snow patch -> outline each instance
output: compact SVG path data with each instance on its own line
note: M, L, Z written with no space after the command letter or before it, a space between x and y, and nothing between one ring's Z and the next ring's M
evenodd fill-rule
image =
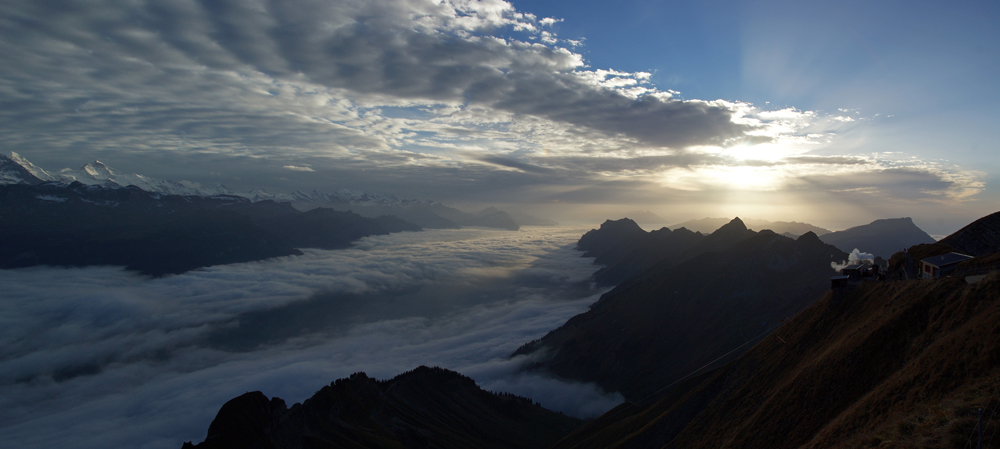
M63 202L67 201L68 198L64 197L60 197L52 195L37 195L36 198L41 200L57 202Z

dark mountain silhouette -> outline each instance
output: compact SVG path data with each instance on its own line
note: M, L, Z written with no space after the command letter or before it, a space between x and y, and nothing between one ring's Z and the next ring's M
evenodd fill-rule
M711 235L707 236L681 228L674 231L664 228L646 233L632 219L608 220L597 230L588 231L578 242L577 249L585 252L584 257L595 257L595 263L605 265L593 275L599 285L615 285L638 276L656 265L662 270L708 251L719 251L755 234L747 229L741 220L737 217Z
M361 373L333 382L302 403L288 408L280 398L269 399L260 392L247 393L226 403L210 426L205 441L196 445L185 443L184 448L283 448L545 448L581 425L580 421L543 408L529 399L507 394L494 394L480 389L473 380L460 374L439 368L420 367L387 381L376 381Z
M597 264L609 265L620 262L629 256L634 249L647 241L648 233L627 217L619 220L607 220L596 230L592 229L583 235L579 240L576 246L577 250L584 251L584 257L594 257Z
M683 228L672 231L666 228L662 228L648 233L647 237L642 239L629 250L621 254L618 261L601 268L593 275L599 285L605 286L616 285L641 274L650 268L660 263L673 264L683 261L683 255L689 255L688 250L706 238L701 233L695 233Z
M927 281L869 282L848 291L830 292L737 359L719 369L674 386L659 400L619 406L565 438L554 448L799 448L915 447L957 448L975 446L976 408L997 407L996 385L1000 362L1000 275L995 274L971 286L961 276ZM989 437L998 427L994 419L983 433Z
M108 188L73 183L67 186L57 183L45 183L35 186L23 184L0 186L0 233L4 238L0 243L0 268L16 268L43 264L68 266L121 265L144 274L156 276L180 273L201 267L301 254L296 248L312 247L329 249L344 248L352 241L367 236L421 228L393 217L370 219L348 212L318 209L303 214L287 204L268 201L253 203L243 197L227 196L206 197L166 195L144 191L136 187Z
M585 313L576 316L541 339L522 346L514 355L531 355L531 369L542 369L559 377L597 383L606 390L617 391L634 400L653 392L756 336L784 317L800 310L828 290L832 261L844 260L847 254L821 242L812 232L794 240L766 231L757 233L747 230L739 218L734 220L681 253L679 263L665 259L637 277L622 283L606 294ZM637 236L632 226L625 223L623 227Z
M937 241L914 224L910 217L891 219L882 219L876 220L869 224L853 227L843 231L838 231L823 235L819 238L826 243L833 245L847 252L857 249L887 259L900 250L914 245L935 243Z

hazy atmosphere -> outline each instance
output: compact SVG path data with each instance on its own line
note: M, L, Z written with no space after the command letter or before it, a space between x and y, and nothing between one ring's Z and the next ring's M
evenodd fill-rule
M0 5L0 119L5 124L0 146L47 168L77 167L96 158L122 171L164 179L278 191L355 189L463 205L511 205L558 220L590 223L637 208L653 211L672 223L708 216L746 216L771 220L799 220L836 230L890 216L911 216L931 234L944 235L996 208L999 165L995 156L1000 44L996 3L842 2L812 6L794 2L617 3L465 1L259 1L71 2L14 0Z

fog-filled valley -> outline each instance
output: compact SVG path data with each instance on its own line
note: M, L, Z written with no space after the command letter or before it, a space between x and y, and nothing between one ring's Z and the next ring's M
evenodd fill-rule
M305 255L210 267L162 278L148 278L113 267L67 268L38 267L0 271L5 299L0 305L0 405L3 423L0 441L17 441L19 447L179 447L182 441L200 441L221 403L254 389L295 402L304 400L325 384L359 371L382 380L422 365L446 367L471 377L484 389L528 396L548 408L589 419L622 402L620 395L607 395L593 385L560 382L533 374L517 374L521 359L507 359L520 344L538 338L584 310L604 292L592 284L593 261L572 248L584 229L564 227L527 227L518 232L479 229L431 230L362 238L353 248L338 250L304 250Z

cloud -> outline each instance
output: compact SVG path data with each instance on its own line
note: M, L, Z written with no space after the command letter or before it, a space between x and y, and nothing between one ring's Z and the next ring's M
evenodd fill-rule
M515 232L479 230L423 231L362 239L354 248L337 251L307 250L303 256L208 268L152 281L111 267L72 269L40 267L0 271L6 297L0 308L0 439L17 442L19 447L178 447L184 440L202 440L208 425L224 401L253 389L297 403L335 379L361 370L376 378L387 378L420 365L439 365L470 375L486 388L524 395L567 413L591 415L615 405L620 398L593 387L516 374L519 361L506 359L520 344L537 338L584 310L603 292L591 287L592 262L570 248L583 229L533 228Z
M309 167L303 167L291 165L285 165L287 166L283 166L283 168L294 171L310 172L314 172L316 171Z
M504 2L352 0L161 2L121 6L111 1L95 0L67 6L49 2L3 2L0 7L0 116L8 132L0 134L0 147L21 153L41 166L57 168L101 159L122 171L211 185L221 182L239 191L257 187L278 191L302 189L302 177L287 176L292 166L315 171L307 190L363 189L449 202L544 201L562 193L592 191L609 181L630 181L642 186L661 185L667 191L634 193L660 205L666 193L807 190L833 192L849 188L825 179L895 169L934 173L945 183L921 189L927 197L969 202L985 189L980 172L900 156L891 161L863 153L878 122L850 108L827 113L788 106L773 110L737 100L685 99L679 92L655 86L651 72L589 67L582 43L559 38L556 18L540 18ZM879 185L880 194L912 198L908 180L895 176L901 185ZM577 194L573 202L588 202Z
M553 171L546 168L522 162L509 158L498 156L486 156L472 155L472 157L486 163L494 164L500 166L516 169L524 172L541 173L550 173Z
M355 1L257 5L253 2L163 3L121 8L97 0L69 9L47 4L6 3L0 12L5 25L0 31L6 61L0 77L18 83L3 85L5 118L20 132L5 135L5 144L14 148L40 143L49 148L83 147L91 151L130 148L135 151L233 152L252 155L278 151L342 156L352 149L384 150L401 146L399 132L421 123L399 122L397 128L377 128L388 119L377 108L437 105L484 108L586 128L610 137L622 136L653 145L676 147L723 142L740 136L752 127L732 122L733 106L724 102L680 101L649 86L637 91L635 85L648 82L649 74L586 69L581 56L555 44L553 33L536 29L557 22L517 12L506 2L425 2ZM544 35L546 44L491 34L501 29Z
M834 165L862 165L870 163L870 161L860 157L838 156L801 156L797 157L792 157L784 159L785 163L798 164L811 164Z
M792 184L793 188L815 189L819 188L834 194L853 195L864 193L880 197L904 201L923 201L944 202L961 201L983 190L983 184L974 173L965 173L940 166L922 164L915 167L870 166L866 169L831 175L818 174L802 176Z

